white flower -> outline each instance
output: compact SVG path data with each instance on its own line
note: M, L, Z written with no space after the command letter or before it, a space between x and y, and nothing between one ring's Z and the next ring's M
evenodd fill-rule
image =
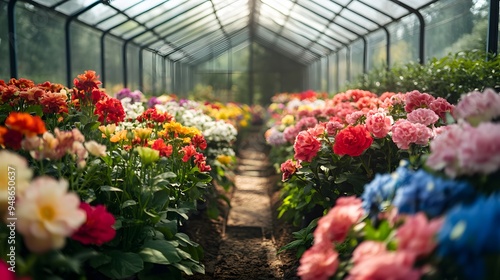
M95 141L92 140L92 141L85 142L85 147L89 153L95 156L99 157L106 156L106 146L100 144Z
M6 150L0 150L0 155L0 212L6 208L6 203L8 202L9 192L9 187L10 185L14 195L21 195L29 185L33 174L32 170L28 168L28 163L26 159L16 153Z
M54 249L60 249L65 245L66 237L70 236L86 221L86 215L84 211L79 208L80 202L80 198L74 193L68 193L68 182L63 179L58 181L49 177L39 177L34 180L17 202L17 230L23 235L26 245L30 251L37 253L42 253Z

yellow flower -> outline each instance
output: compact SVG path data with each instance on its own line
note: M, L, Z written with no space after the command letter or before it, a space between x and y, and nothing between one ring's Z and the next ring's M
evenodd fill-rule
M152 129L150 128L136 128L134 131L134 135L142 140L148 139L149 137L152 133Z
M288 125L292 125L294 122L294 116L292 115L287 115L282 118L281 123L288 126Z
M110 139L110 140L112 143L116 143L125 140L127 140L127 130L123 130L114 134Z
M109 124L105 126L99 126L99 130L103 133L103 138L109 138L111 134L113 134L114 133L116 129L116 125L114 124Z
M227 155L218 155L216 159L221 163L221 164L226 165L230 164L232 161L232 157Z
M241 127L245 127L248 126L248 123L246 119L244 119L240 121L239 124Z

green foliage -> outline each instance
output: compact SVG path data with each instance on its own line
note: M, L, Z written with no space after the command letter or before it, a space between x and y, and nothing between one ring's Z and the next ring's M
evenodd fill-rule
M487 55L483 52L479 51L468 51L448 55L440 59L434 58L424 65L413 62L408 63L404 65L395 66L389 70L384 67L376 68L364 75L362 75L349 84L345 85L345 89L357 88L371 91L380 94L384 92L407 92L415 90L429 93L437 97L442 97L446 99L451 103L456 103L459 98L463 94L476 90L482 91L486 88L491 88L500 89L500 58L491 56L486 60Z

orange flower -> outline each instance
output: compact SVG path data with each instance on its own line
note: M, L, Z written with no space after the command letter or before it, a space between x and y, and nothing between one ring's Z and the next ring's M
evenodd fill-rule
M17 131L23 134L28 137L34 136L38 134L42 134L46 131L45 124L39 116L32 116L27 113L13 112L6 118L5 124L9 129Z
M68 97L65 90L60 91L62 92L48 92L43 95L40 100L41 106L42 104L42 109L45 114L55 113L56 114L64 113L68 113L68 105L67 103Z
M86 92L90 92L94 89L97 89L101 82L98 80L99 76L97 76L95 71L89 70L84 72L84 74L81 74L77 76L78 77L74 79L74 84L77 89L82 90Z

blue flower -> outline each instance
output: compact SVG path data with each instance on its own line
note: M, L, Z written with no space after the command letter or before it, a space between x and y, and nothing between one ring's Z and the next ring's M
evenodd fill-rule
M398 209L400 213L413 214L422 211L432 218L442 214L451 207L460 202L474 199L474 190L471 185L464 181L459 181L449 180L434 176L422 170L418 170L405 182L398 187L393 203Z
M500 228L500 195L496 194L486 198L483 196L479 197L473 204L461 204L451 209L446 216L444 223L437 237L438 245L438 255L445 257L450 257L454 259L460 267L464 268L466 274L468 279L480 279L484 274L485 267L483 261L484 254L500 254Z

